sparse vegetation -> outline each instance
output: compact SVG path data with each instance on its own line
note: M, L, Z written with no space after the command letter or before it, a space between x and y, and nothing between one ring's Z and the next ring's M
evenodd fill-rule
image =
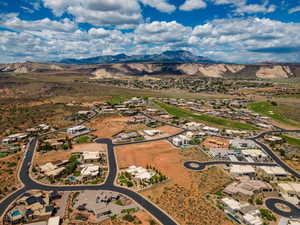
M259 209L260 212L262 217L263 218L269 221L276 221L276 217L274 216L270 210L263 208Z

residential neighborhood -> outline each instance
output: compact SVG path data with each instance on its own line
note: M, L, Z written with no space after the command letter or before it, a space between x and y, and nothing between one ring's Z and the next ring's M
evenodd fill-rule
M228 177L228 182L220 189L207 193L207 203L223 212L223 216L234 223L251 225L276 224L295 224L298 218L296 213L300 204L300 187L299 177L282 166L273 155L266 151L266 145L276 149L285 145L283 133L272 133L277 129L268 117L259 115L245 108L245 100L191 100L160 98L144 98L134 97L118 104L96 103L91 110L79 111L76 120L80 122L65 129L55 129L43 124L31 129L26 129L23 133L13 134L3 138L1 146L9 151L24 152L26 159L29 146L36 136L40 136L36 144L32 162L28 164L28 178L33 180L35 185L46 185L46 187L62 187L61 191L39 191L27 192L15 201L5 213L4 224L71 224L75 221L98 222L115 218L139 222L139 214L144 212L138 203L123 195L105 189L108 184L143 194L162 186L168 191L168 184L173 182L175 174L164 168L164 159L161 163L144 161L145 156L139 154L149 147L152 155L159 150L181 155L202 153L204 161L182 161L174 166L185 172L202 173L215 167L223 171L224 175ZM116 180L111 180L111 152L116 146L116 158L118 162ZM290 204L296 207L286 221L281 216L282 208L291 207ZM272 203L278 200L283 201L281 207ZM105 188L96 192L93 187L98 187ZM67 187L79 187L76 192ZM17 150L10 150L13 146L18 146ZM100 114L105 123L97 118ZM206 116L199 117L198 112ZM142 144L146 147L137 147Z

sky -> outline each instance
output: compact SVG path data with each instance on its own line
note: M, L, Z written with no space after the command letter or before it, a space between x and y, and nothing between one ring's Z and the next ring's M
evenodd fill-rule
M160 53L167 50L187 50L196 55L204 56L214 60L236 63L277 62L300 62L300 0L0 0L0 63L35 61L43 62L50 61L58 61L64 58L84 58L102 55L113 55L123 53L128 55Z

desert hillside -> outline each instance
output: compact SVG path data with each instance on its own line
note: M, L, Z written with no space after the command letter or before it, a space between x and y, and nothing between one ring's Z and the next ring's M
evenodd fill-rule
M97 69L93 73L94 79L101 78L116 78L124 76L159 75L195 75L203 77L224 78L260 78L264 79L297 77L300 76L300 65L248 65L226 64L190 63L126 63L124 64L119 64L99 65Z
M5 72L23 73L40 72L38 73L47 72L59 72L63 74L64 71L73 71L82 72L90 75L92 79L115 78L124 78L149 75L150 76L179 75L184 76L193 75L202 77L223 78L237 78L241 79L246 78L259 78L266 79L283 78L300 77L300 64L242 64L206 63L125 63L103 64L84 65L58 64L49 64L28 62L24 63L16 63L0 65L0 71Z

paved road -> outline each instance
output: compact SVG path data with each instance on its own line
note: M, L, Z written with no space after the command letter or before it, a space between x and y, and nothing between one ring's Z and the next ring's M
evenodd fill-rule
M177 225L177 223L168 215L153 204L137 193L128 189L116 186L114 186L114 182L117 175L117 165L114 151L113 146L111 139L97 139L96 142L101 143L107 144L108 153L109 171L108 177L103 185L94 185L54 186L42 184L36 182L30 178L29 173L30 165L33 157L34 151L38 141L38 138L32 138L29 142L25 157L20 171L20 178L25 187L12 194L5 199L0 205L0 217L4 213L8 206L15 200L29 190L36 189L48 191L70 191L93 190L105 190L117 192L125 195L131 198L148 211L159 221L163 224L170 225Z
M281 199L272 198L265 200L265 203L267 207L268 208L275 213L283 217L286 217L292 219L296 218L300 218L300 208L299 208L292 204L286 201ZM290 209L286 211L280 210L282 209L278 208L276 204L278 204L278 203L282 204L289 208Z
M205 169L206 166L216 165L220 165L224 164L229 165L245 165L262 166L274 166L278 165L274 163L254 162L250 162L232 161L211 161L207 162L191 161L187 161L184 163L184 167L189 168L187 169L199 171Z
M119 146L124 144L113 144L111 139L97 139L96 143L103 143L107 145L108 153L109 173L104 185L57 186L55 186L40 184L31 179L29 175L30 164L31 164L35 148L39 139L37 137L30 140L28 146L22 166L19 175L24 187L10 195L0 203L0 217L4 213L8 206L16 199L22 195L28 190L37 189L48 191L54 190L61 191L69 191L92 190L106 190L118 192L128 196L134 200L153 215L158 220L163 224L168 225L176 225L177 223L163 211L137 193L127 189L113 185L117 175L117 165L114 150L114 146ZM273 158L276 163L280 165L295 176L299 178L300 174L290 168L283 162L269 149L264 145L256 140L270 133L277 132L300 132L300 130L295 130L291 131L287 130L276 130L262 133L250 139L254 141L258 144ZM205 162L190 161L185 163L185 166L190 169L197 170L203 169L206 165L221 164L244 164L251 165L251 163L245 162L229 162L225 161ZM154 140L148 140L130 143L125 143L128 144L134 144L160 140L164 140L171 137L178 135L178 134ZM264 163L254 163L254 165L267 165L272 166L276 164ZM89 120L82 122L84 123L97 116L99 114L95 113ZM156 119L146 114L143 114L149 118ZM193 167L191 163L198 165L198 167ZM188 131L184 129L181 133ZM168 124L173 126L172 124Z
M258 145L262 147L267 154L280 166L286 170L288 172L299 179L300 179L300 173L295 170L287 165L283 160L281 160L279 156L278 156L271 150L265 145L256 140L254 140Z

